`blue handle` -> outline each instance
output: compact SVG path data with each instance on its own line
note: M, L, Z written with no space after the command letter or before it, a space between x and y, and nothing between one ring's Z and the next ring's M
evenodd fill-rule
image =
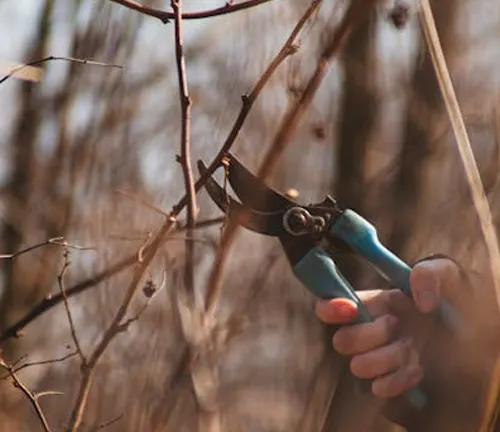
M403 261L385 247L379 240L376 229L373 225L352 210L346 210L337 220L329 232L346 242L355 252L367 259L382 276L391 282L404 293L411 298L412 294L410 284L410 278L411 268ZM456 309L446 300L442 300L438 309L438 317L451 329L460 333L464 331L462 318Z
M298 279L316 296L323 299L340 298L344 298L352 300L358 306L357 323L373 322L373 319L361 301L348 281L341 274L333 261L321 247L314 247L297 263L293 269ZM426 396L420 388L416 387L405 392L405 396L411 405L418 410L422 409L426 403Z

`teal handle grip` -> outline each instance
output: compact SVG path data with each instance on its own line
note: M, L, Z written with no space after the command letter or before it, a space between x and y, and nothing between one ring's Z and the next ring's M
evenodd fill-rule
M357 253L367 259L382 276L391 282L404 293L412 299L412 294L410 284L410 278L411 268L403 261L383 245L379 240L376 229L373 225L352 210L346 210L337 220L330 230L330 233L341 239L346 243ZM463 332L463 322L461 317L457 310L446 300L442 300L437 311L438 317L448 328L458 332Z
M336 265L327 253L321 248L317 246L311 249L295 266L293 270L298 279L316 296L323 299L344 298L351 300L356 303L358 308L357 323L373 322L373 319L363 304L350 284L338 270ZM418 386L405 392L405 396L408 401L415 409L420 410L426 405L427 398L423 392Z

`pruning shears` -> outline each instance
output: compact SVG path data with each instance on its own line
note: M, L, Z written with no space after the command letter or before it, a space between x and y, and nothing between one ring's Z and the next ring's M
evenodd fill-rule
M280 241L296 277L316 296L323 299L344 298L354 301L358 308L357 323L365 323L374 320L357 295L350 283L338 270L329 252L335 247L363 256L382 276L411 298L410 277L411 267L386 248L378 239L376 228L353 210L340 208L336 201L328 195L322 202L305 206L300 204L268 187L250 172L232 154L227 154L224 161L228 181L241 203L230 197L225 190L210 176L205 184L207 192L220 209L242 226L252 231L265 235L277 237ZM443 323L453 330L459 330L461 319L458 312L444 299L439 306L438 314ZM427 397L418 386L405 392L406 399L415 409L420 410L427 404ZM198 169L202 175L208 170L203 162L199 160Z

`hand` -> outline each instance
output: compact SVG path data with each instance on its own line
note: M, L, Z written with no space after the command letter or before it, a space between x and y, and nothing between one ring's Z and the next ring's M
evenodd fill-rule
M350 366L351 372L357 377L372 380L372 390L375 395L382 398L395 397L418 384L424 376L424 370L420 360L419 350L431 323L430 314L435 311L439 303L442 291L460 285L460 275L457 267L451 260L440 259L421 262L412 270L410 281L414 303L399 290L383 290L361 291L357 293L374 319L374 322L344 326L336 332L333 338L333 346L338 353L351 357ZM349 300L343 299L317 301L316 312L319 318L326 323L339 325L353 322L357 314L356 305Z
M395 398L384 410L386 416L391 420L402 425L409 431L439 432L446 430L457 432L467 432L480 429L491 385L494 379L492 375L500 352L500 317L494 289L489 282L472 273L464 274L455 263L447 259L437 259L420 262L412 271L410 281L414 302L397 290L361 291L357 293L375 320L371 323L350 325L340 328L333 337L333 346L338 352L351 357L350 367L353 374L361 378L372 379L372 392L380 398L392 398L400 395L420 382L430 400L425 409L416 416L409 412L398 402L404 402L404 398ZM319 318L329 324L350 324L355 318L358 311L352 302L342 299L317 302L316 312ZM463 319L467 330L464 334L454 333L432 318L441 298L446 298L457 308Z

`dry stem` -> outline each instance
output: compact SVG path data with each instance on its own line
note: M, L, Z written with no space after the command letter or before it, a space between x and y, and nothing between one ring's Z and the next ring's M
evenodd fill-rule
M193 231L198 210L196 200L196 192L194 186L194 180L191 161L190 138L191 114L191 101L189 95L183 46L182 21L182 0L171 0L171 6L174 11L175 19L175 48L181 110L181 154L179 160L183 172L186 195L188 199L187 208L187 220L186 261L184 269L184 282L187 292L191 297L194 293L194 262L195 242L190 240L193 236Z
M81 64L111 68L123 69L123 66L115 64L111 64L100 62L84 59L80 59L69 57L53 56L50 56L40 59L24 64L22 64L10 70L10 71L7 75L0 79L0 85L6 81L20 71L27 67L39 65L49 61L64 61Z
M498 240L489 204L483 186L479 171L451 79L439 38L432 11L428 0L421 0L421 22L446 107L471 191L472 198L480 223L489 257L490 265L497 302L500 307L500 256ZM496 420L500 406L500 358L498 358L491 382L491 386L480 431L489 431Z
M57 277L59 289L64 303L64 307L66 312L72 338L81 361L82 367L86 365L86 358L83 352L77 336L75 327L72 315L70 309L69 304L68 297L66 293L64 282L64 276L66 271L70 264L69 257L69 249L65 248L63 255L63 265L61 270Z

